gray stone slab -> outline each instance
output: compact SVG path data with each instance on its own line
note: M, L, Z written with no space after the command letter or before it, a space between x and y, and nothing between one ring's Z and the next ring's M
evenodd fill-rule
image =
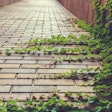
M20 93L28 93L28 92L32 93L37 92L37 93L42 92L46 92L44 93L51 92L54 90L54 86L14 86L12 90L13 93L17 93L15 92Z
M0 86L0 92L2 93L9 92L11 87L12 86Z
M52 61L48 61L42 60L44 61L38 61L39 64L48 64L52 63Z
M0 59L16 59L14 60L21 59L22 59L22 56L17 57L19 56L0 56ZM1 61L2 60L0 60L0 61Z
M46 61L51 60L52 60L52 56L35 56L37 57L33 56L27 56L23 58L26 60L44 60L42 61L48 60Z
M36 70L34 69L2 69L0 72L1 73L35 73Z
M35 64L36 62L37 61L27 60L7 60L6 63L13 63L26 64Z
M0 60L0 63L2 63L6 60Z

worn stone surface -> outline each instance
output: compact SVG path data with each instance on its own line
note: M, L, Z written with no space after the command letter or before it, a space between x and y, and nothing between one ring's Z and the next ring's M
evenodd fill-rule
M0 63L2 63L6 60L0 60Z
M9 93L10 91L11 86L1 86L0 84L0 93L7 93L5 92Z
M39 64L51 64L53 62L51 61L41 60L43 61L38 61Z
M45 92L50 92L54 91L54 86L14 86L12 90L13 93L29 93L27 92L32 93L37 93L41 92L42 93L43 92L47 93Z
M30 79L5 79L3 80L4 79L0 80L0 85L32 85L32 80Z
M1 73L35 73L35 69L15 69L11 68L13 69L2 69L0 72Z
M22 59L22 56L17 57L19 56L0 56L0 59L3 59L1 60L5 59L9 59L18 60Z
M18 64L0 64L0 68L19 68L20 65Z
M69 86L70 85L74 85L73 80L61 79L56 80L54 79L37 79L39 80L35 80L34 84L37 85L65 85Z
M2 73L4 74L0 74L0 79L10 79L15 78L16 74L6 74Z
M72 70L68 69L38 69L38 73L59 73L70 72Z
M18 74L17 77L21 79L35 79L39 77L38 74Z
M45 61L43 60L47 61L45 60L49 61L47 60L52 60L52 56L42 56L38 57L32 56L28 56L23 58L26 60L42 60Z
M7 60L6 63L10 64L8 63L12 64L14 63L25 64L35 64L36 62L37 61L27 60Z
M43 64L45 65L41 64L43 65L39 64L30 64L28 65L24 64L23 63L22 68L44 68L49 69L50 68L54 68L54 65L49 65Z

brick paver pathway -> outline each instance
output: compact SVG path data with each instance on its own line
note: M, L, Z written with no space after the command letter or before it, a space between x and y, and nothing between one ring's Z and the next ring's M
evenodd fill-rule
M79 86L85 84L85 82L81 81L82 80L62 79L58 80L50 79L54 73L56 73L69 72L72 67L75 68L86 68L90 66L98 66L101 64L97 63L94 64L91 62L75 63L75 62L71 64L65 63L61 65L60 64L56 65L57 66L53 65L49 67L43 65L48 64L52 61L53 56L47 56L41 55L43 56L21 55L13 54L10 56L6 56L7 55L3 54L1 55L0 56L0 98L2 98L6 100L14 98L15 99L23 100L33 98L31 97L36 97L38 100L40 95L44 95L46 97L54 91L60 90L59 91L61 96L64 97L63 93L69 91L73 92L74 93L82 91L83 92L88 93L92 93L93 91L92 86L87 86L89 87L83 86ZM79 28L75 26L69 21L66 21L70 18L76 18L68 11L56 0L22 0L22 1L0 8L0 48L1 50L18 48L23 46L25 47L29 40L29 39L33 39L39 37L41 38L46 37L51 37L51 35L56 35L61 34L65 36L66 36L71 33L76 35L79 36L83 34L87 34L87 32L85 32ZM92 82L92 80L89 81Z

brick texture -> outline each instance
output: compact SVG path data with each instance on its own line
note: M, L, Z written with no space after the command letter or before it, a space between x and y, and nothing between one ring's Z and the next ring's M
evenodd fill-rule
M0 79L10 79L15 78L16 74L0 74Z
M0 7L6 5L11 4L15 2L19 1L21 0L0 0Z
M90 23L93 23L95 15L94 16L93 5L92 7L93 0L59 0L62 5L63 3L64 7L65 7L70 11L76 16L80 19L83 20L85 20ZM105 2L105 0L101 0L101 4L104 4Z
M19 68L20 65L18 64L0 64L0 68Z

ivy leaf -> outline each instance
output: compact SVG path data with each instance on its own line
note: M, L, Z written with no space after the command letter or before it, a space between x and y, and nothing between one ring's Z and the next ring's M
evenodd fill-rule
M57 108L54 108L50 111L53 112L57 112L56 109Z
M97 110L94 112L100 112L104 109L103 108L102 106L97 106L95 110Z
M4 107L0 107L0 112L7 112L7 109Z
M88 98L88 103L94 103L96 99L97 98L93 96Z

